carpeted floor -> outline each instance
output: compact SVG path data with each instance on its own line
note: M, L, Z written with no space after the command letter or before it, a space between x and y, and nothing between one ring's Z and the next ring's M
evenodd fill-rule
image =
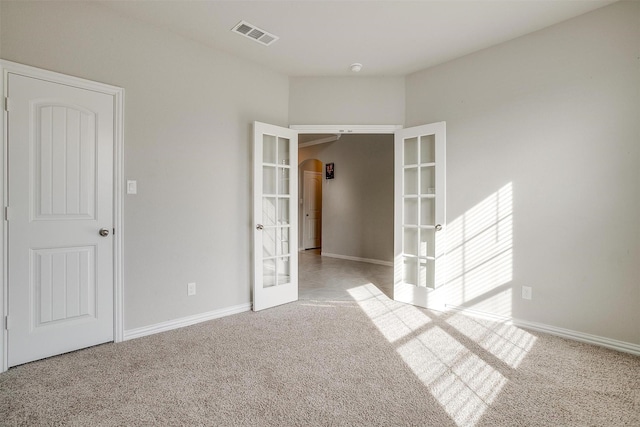
M16 367L0 375L0 425L21 425L134 426L141 425L282 426L310 425L423 426L640 426L640 358L626 354L456 314L444 314L395 303L370 283L349 289L351 300L309 299L257 313L249 312L119 344L107 344Z

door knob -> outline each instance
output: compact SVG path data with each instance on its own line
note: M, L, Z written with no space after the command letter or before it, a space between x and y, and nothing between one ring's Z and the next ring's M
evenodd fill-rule
M264 226L261 224L257 224L256 229L259 230L263 230Z
M109 229L105 228L101 228L99 231L100 236L105 237L109 235Z
M436 224L435 226L435 230L438 231L442 230L442 225L440 224Z

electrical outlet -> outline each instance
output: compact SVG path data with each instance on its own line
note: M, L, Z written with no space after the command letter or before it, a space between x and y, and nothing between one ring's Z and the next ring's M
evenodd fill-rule
M187 292L188 296L192 296L196 294L196 283L188 283L187 289L188 293Z
M527 286L522 286L522 298L527 300L531 300L532 298L532 288Z

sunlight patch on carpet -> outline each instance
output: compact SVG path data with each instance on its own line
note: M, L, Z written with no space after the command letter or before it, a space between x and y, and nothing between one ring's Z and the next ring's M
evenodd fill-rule
M429 323L431 319L414 306L403 304L399 304L389 299L373 284L367 284L356 288L349 289L348 291L351 296L359 305L386 339L391 343L411 334Z
M527 332L512 326L470 318L460 314L444 313L432 318L416 307L392 301L376 287L370 283L348 290L348 292L385 338L391 343L397 344L397 351L407 365L433 395L456 424L460 426L471 426L477 423L508 381L505 376L472 350L471 341L486 351L485 359L491 355L507 365L506 369L515 369L534 345L536 338Z
M487 351L508 365L512 368L517 368L535 343L536 337L525 331L514 326L487 321L483 322L473 318L459 314L454 314L446 320L450 325L482 347Z

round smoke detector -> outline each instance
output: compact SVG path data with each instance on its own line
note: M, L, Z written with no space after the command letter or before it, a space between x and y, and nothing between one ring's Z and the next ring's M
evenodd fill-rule
M354 63L350 66L350 70L355 73L360 72L362 69L363 65L360 63Z

